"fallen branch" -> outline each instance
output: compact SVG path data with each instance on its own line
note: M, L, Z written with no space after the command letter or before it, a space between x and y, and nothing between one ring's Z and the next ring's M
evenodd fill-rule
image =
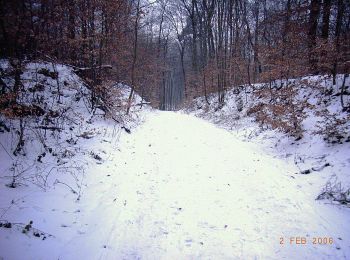
M96 69L111 69L113 68L112 65L102 65L100 66L92 67L78 68L80 67L70 66L72 67L74 72L77 73L91 70Z
M59 132L63 130L62 128L51 126L37 126L36 129L42 129L46 130L59 131Z
M146 102L142 102L134 105L134 106L138 106L149 105L152 103L150 102L144 101Z
M320 171L327 167L332 166L328 163L325 163L324 165L316 167L313 167L310 169L303 170L299 172L299 174L305 174L303 175L309 174L314 171ZM297 174L298 174L298 173L294 173Z

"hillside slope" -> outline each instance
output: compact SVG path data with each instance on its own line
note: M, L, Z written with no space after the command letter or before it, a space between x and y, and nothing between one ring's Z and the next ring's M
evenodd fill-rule
M345 196L345 206L349 206L350 200L350 113L342 108L340 94L344 83L344 104L350 106L349 88L350 84L350 78L338 74L335 87L330 76L310 76L299 79L289 80L290 89L284 90L282 83L286 87L286 82L277 81L271 85L267 84L258 84L231 89L226 92L225 105L218 110L217 94L212 94L206 100L204 96L195 99L193 103L185 109L186 112L214 123L220 127L229 130L233 135L241 140L261 145L266 153L281 159L297 167L295 178L302 178L306 181L315 182L318 190L315 194L315 198L324 191L329 191L339 199L339 194ZM298 113L292 114L289 108L291 102ZM297 120L298 131L292 123L293 115ZM330 201L336 202L329 196Z

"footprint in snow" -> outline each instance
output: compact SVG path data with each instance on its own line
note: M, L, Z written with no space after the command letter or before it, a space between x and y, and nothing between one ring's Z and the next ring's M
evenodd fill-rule
M185 242L187 247L191 247L193 240L191 239L186 239Z

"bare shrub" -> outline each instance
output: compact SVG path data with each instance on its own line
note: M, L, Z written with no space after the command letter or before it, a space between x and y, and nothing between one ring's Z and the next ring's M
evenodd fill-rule
M341 183L336 176L333 176L326 184L319 195L317 196L316 200L328 200L337 202L341 204L346 204L346 205L350 203L350 188L344 188Z
M296 84L291 83L284 86L278 87L266 86L255 92L255 96L261 101L249 108L247 112L248 115L253 115L262 127L270 127L273 129L277 129L296 138L302 138L303 133L302 126L302 121L306 116L305 109L311 105L305 100L298 100L296 96L298 93Z
M322 120L317 122L317 126L318 130L313 132L316 134L319 134L323 136L325 141L329 142L330 143L341 143L345 141L349 141L350 136L349 133L349 127L348 123L350 119L350 115L346 115L348 116L342 118L337 114L332 113L330 112L326 109L323 110L316 114L322 118Z

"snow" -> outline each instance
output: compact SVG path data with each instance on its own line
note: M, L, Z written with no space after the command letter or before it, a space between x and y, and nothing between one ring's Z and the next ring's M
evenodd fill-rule
M59 156L47 155L40 164L36 159L42 148L36 139L30 134L25 156L19 156L16 160L0 146L0 223L12 222L12 228L0 227L0 259L237 259L350 259L350 207L322 200L315 200L329 179L337 177L346 187L349 183L349 143L328 146L320 136L313 136L311 129L299 143L275 130L262 131L255 122L237 111L234 94L229 92L230 101L220 110L206 108L202 99L195 100L201 108L189 113L156 111L146 106L141 109L137 106L133 107L131 117L122 122L131 129L131 134L126 133L119 124L90 114L84 103L84 93L88 92L83 83L67 66L56 65L63 93L62 103L53 103L52 107L56 109L73 106L68 118L74 118L75 123L68 123L59 137L47 135L47 142ZM14 162L17 173L25 170L19 185L14 189L7 186ZM33 77L32 71L45 67L51 70L51 64L30 63L23 77ZM11 133L1 133L0 143L9 151L13 151ZM127 86L118 84L114 87L121 89L121 99L126 99L130 90ZM321 166L330 162L330 166L306 175L300 171ZM310 113L304 127L313 127L315 119ZM56 81L43 77L51 90L56 88ZM313 244L315 238L325 238L326 244ZM78 103L71 99L77 94L83 95ZM33 221L28 232L22 233L29 221ZM48 92L44 92L45 98L49 100L53 96ZM136 94L134 104L141 100ZM54 169L49 174L43 168ZM86 132L89 139L80 137ZM29 80L24 87L31 87ZM39 237L34 237L33 232L39 233ZM42 176L47 177L44 186ZM240 98L247 102L243 93ZM69 83L66 87L63 80Z
M350 255L350 228L348 224L350 210L343 207L334 207L314 200L311 175L300 177L294 174L297 170L296 166L267 154L256 144L241 141L231 133L203 120L185 114L170 112L150 112L145 121L132 135L122 134L119 142L93 143L94 150L104 151L106 160L101 164L90 164L85 173L85 187L79 200L65 187L56 185L54 189L46 192L34 192L23 188L10 190L1 189L2 207L6 205L5 201L13 199L17 201L5 217L16 222L28 222L33 219L34 226L54 236L43 240L12 230L0 229L1 245L1 255L6 259L20 259L24 252L31 259L191 259L195 258L208 259L250 258L265 259L297 258L308 259L344 259ZM335 242L331 245L312 245L313 237L331 237ZM289 244L290 237L306 237L307 245ZM280 246L280 237L285 238L285 244Z
M298 166L298 172L314 167L320 166L326 163L330 163L332 167L328 167L312 176L316 178L322 177L317 182L319 191L324 187L328 180L336 178L346 187L350 189L350 178L349 174L350 164L350 146L349 139L350 127L349 114L342 111L339 96L334 95L330 96L325 96L323 92L325 88L333 87L333 93L339 93L343 79L343 75L337 75L336 85L332 87L332 80L330 76L324 76L312 76L304 77L298 80L288 80L298 82L299 91L296 99L303 100L316 106L310 109L306 109L306 118L302 121L303 133L303 137L300 141L296 141L294 137L289 137L279 131L266 128L262 129L252 116L247 116L247 109L258 102L265 102L265 100L260 99L253 95L252 87L246 86L246 91L241 90L237 95L237 89L230 89L226 94L225 99L226 103L222 109L217 110L217 96L214 94L209 97L210 105L207 105L203 96L194 100L195 105L185 110L186 112L211 122L224 129L228 130L238 139L258 144L263 148L264 152ZM327 143L320 134L315 133L320 127L325 125L324 118L318 116L317 114L325 109L332 113L331 117L343 120L346 122L343 127L345 136L349 140L338 144ZM239 100L244 103L243 111L238 111L237 104ZM253 87L258 88L263 87L263 84L255 84ZM348 77L345 86L350 86L350 80Z

